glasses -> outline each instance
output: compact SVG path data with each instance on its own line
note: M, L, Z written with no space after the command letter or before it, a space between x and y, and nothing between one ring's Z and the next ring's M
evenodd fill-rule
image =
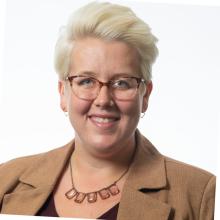
M73 92L78 98L86 100L95 100L98 95L102 87L103 86L107 86L113 98L123 101L127 101L131 100L135 96L140 85L140 83L147 83L145 82L147 81L142 78L132 77L122 77L106 82L102 82L98 80L95 78L88 76L77 75L73 76L67 76L65 80L69 81L71 88Z

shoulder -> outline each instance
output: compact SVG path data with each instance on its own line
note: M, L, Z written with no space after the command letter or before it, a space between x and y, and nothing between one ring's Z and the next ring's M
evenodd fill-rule
M139 134L139 144L142 148L144 150L145 156L145 160L144 158L145 163L148 163L147 159L146 161L147 156L153 157L155 158L154 163L157 161L158 162L162 160L165 162L163 163L157 163L161 165L159 166L164 166L166 175L168 181L182 183L194 184L199 182L200 184L204 182L204 184L211 179L215 179L215 176L211 173L205 170L195 166L176 160L160 153L147 138Z
M175 187L179 186L179 189L187 191L188 194L190 189L192 191L190 192L196 191L200 191L202 195L205 190L209 187L211 187L214 192L215 188L216 176L213 174L205 170L195 166L182 162L172 159L168 157L164 156L165 165L167 174L167 178L170 185L170 187Z
M63 150L64 151L67 146L67 145L60 147L49 151L33 155L26 156L13 159L4 163L0 164L0 179L17 178L22 175L25 171L35 164L39 164L51 157L51 156L60 154Z
M177 160L164 156L165 165L168 179L171 179L177 181L179 180L180 181L183 183L187 184L194 183L200 183L200 184L204 182L204 184L208 182L211 179L215 179L215 176L211 173L205 170L200 168Z
M0 164L0 177L5 174L10 175L10 171L14 170L13 171L13 174L17 173L16 174L18 175L22 173L22 171L23 171L28 168L31 164L40 158L45 154L42 153L40 154L39 154L27 156L22 157L13 159L2 164Z

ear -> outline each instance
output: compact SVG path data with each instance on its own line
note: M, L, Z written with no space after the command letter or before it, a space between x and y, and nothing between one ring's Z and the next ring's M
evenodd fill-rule
M142 113L146 112L146 111L148 107L148 103L150 95L152 91L153 87L152 81L148 81L150 82L147 82L145 86L146 86L145 94L144 94L143 98L142 109Z
M59 79L58 85L58 89L60 96L60 105L61 109L65 112L67 112L67 102L66 98L67 99L66 95L65 86L65 82L60 80Z

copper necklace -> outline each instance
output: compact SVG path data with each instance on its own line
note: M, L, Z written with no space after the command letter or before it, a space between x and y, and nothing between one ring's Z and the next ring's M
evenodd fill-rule
M77 203L82 203L86 197L88 203L94 203L98 200L98 194L99 196L102 200L108 199L110 196L114 196L120 193L120 191L117 185L118 181L122 179L128 171L130 166L126 169L118 179L108 186L101 189L97 191L90 192L84 193L85 192L80 192L76 189L74 185L73 178L71 161L70 159L70 164L69 162L71 176L72 188L65 193L66 198L70 200L74 198L74 201Z

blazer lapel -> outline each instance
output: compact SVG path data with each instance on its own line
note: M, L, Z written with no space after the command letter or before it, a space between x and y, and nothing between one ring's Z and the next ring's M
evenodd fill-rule
M167 182L166 172L164 158L154 147L152 144L137 131L136 134L136 142L137 146L136 153L134 160L130 168L129 176L126 181L123 189L118 212L117 220L131 220L135 219L142 220L154 220L152 219L161 220L168 220L172 210L172 207L166 203Z
M45 188L34 188L27 190L24 191L26 192L18 192L4 195L1 213L4 214L28 215L35 215L42 205L45 202L51 191L51 188Z
M24 173L19 179L19 183L16 188L13 192L4 196L2 204L1 214L12 214L31 215L35 215L47 199L50 194L53 190L63 169L64 169L70 157L73 150L73 141L63 147L52 151L42 154L39 159L34 159L32 165Z

